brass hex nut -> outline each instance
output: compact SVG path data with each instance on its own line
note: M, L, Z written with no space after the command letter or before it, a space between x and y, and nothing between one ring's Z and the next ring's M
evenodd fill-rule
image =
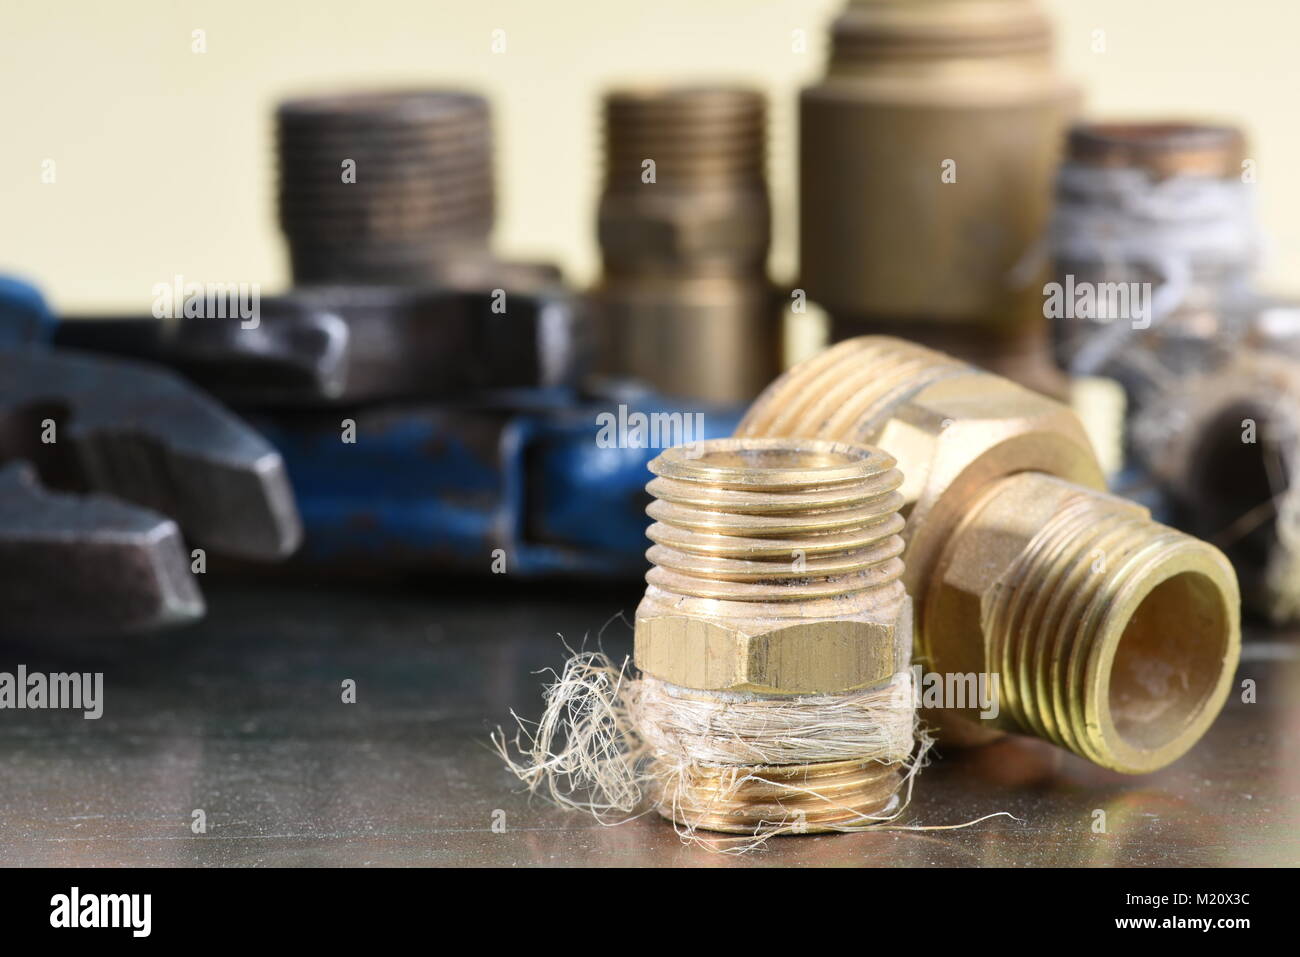
M635 663L641 671L680 687L710 691L731 691L776 694L829 694L874 686L887 680L911 660L911 600L897 581L886 596L872 595L870 605L840 616L814 617L790 618L718 617L700 613L691 614L649 592L637 611L635 627Z
M598 235L604 261L611 265L680 267L714 260L749 266L763 263L769 246L770 210L763 197L742 193L724 193L714 196L664 191L651 197L633 199L623 194L607 195L602 202L598 219Z
M1031 470L1051 471L1058 467L1074 480L1102 488L1105 483L1094 460L1091 445L1076 414L1065 405L996 376L977 372L978 382L968 375L952 376L931 384L912 396L901 410L893 410L871 437L873 442L891 450L895 458L908 464L901 490L909 506L937 497L977 465L975 477L982 483L989 475Z
M1106 486L1087 435L1074 412L1065 405L996 376L978 372L949 377L926 386L873 428L870 435L854 435L850 440L870 442L888 450L905 466L902 492L908 523L903 535L908 544L904 580L913 594L924 594L939 550L973 498L994 478L1026 471L1043 471L1099 490Z

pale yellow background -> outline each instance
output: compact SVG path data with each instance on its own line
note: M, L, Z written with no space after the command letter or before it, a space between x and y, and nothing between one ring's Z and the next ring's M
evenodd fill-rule
M193 281L260 281L267 293L286 283L286 260L274 221L270 113L282 94L363 84L456 84L478 89L492 96L501 147L498 164L502 203L497 245L509 254L556 259L578 280L590 279L596 263L592 229L598 159L598 91L611 80L736 78L761 85L773 98L772 177L778 231L772 266L781 279L794 269L794 93L822 70L826 25L842 0L464 0L455 3L402 0L117 0L0 0L0 270L29 274L64 308L147 309L153 284L180 272ZM1084 86L1091 115L1235 118L1246 126L1258 164L1262 220L1272 240L1266 282L1277 291L1300 293L1300 15L1289 0L1045 0L1057 18L1060 61ZM191 53L191 31L206 30L207 53ZM492 30L506 30L507 52L490 52ZM41 184L42 161L55 160L56 184ZM807 53L792 53L793 30L807 31ZM1105 53L1092 52L1094 30L1105 30Z

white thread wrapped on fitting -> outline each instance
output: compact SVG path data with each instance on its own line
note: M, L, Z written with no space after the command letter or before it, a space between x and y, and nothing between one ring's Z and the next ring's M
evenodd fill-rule
M1111 268L1129 266L1143 267L1158 277L1150 305L1149 326L1157 326L1184 303L1198 272L1213 269L1223 287L1245 296L1263 244L1254 214L1252 187L1239 179L1184 175L1159 179L1142 169L1123 167L1100 167L1068 161L1058 170L1056 207L1048 236L1052 255L1055 260ZM1082 375L1096 374L1122 347L1135 330L1130 324L1115 322L1084 344L1072 358L1072 371Z
M715 439L691 448L668 449L651 463L651 569L635 621L636 661L644 674L635 678L600 653L576 653L545 692L546 709L536 725L519 720L514 760L501 731L493 739L508 767L534 791L544 789L561 806L585 809L607 824L615 812L656 811L670 820L682 840L738 852L755 848L778 834L887 827L904 811L932 741L917 717L910 670L911 605L902 581L902 479L891 456L877 449L816 439ZM699 831L741 836L704 840Z
M915 747L912 674L904 670L879 687L844 694L805 696L765 696L728 692L705 693L678 687L648 676L641 678L630 711L640 736L658 759L673 762L700 762L727 765L787 765L851 759L875 760L884 763L905 763Z
M680 689L648 676L633 677L599 651L574 653L545 692L545 712L535 724L514 715L519 729L510 741L499 728L492 736L493 745L511 772L535 792L543 792L560 807L587 812L604 825L620 824L646 811L678 807L684 782L718 770L725 789L738 790L757 782L835 805L808 786L763 782L754 772L760 767L785 768L854 759L898 768L898 779L889 786L890 799L877 811L860 813L847 808L844 822L827 826L842 832L886 825L911 830L940 830L967 826L1007 812L998 812L959 825L909 826L892 824L909 805L914 777L925 764L932 741L917 720L911 671L901 671L876 688L834 695L776 697ZM747 837L702 837L690 821L674 823L683 841L726 852L744 853L758 848L774 835L802 832L799 820L772 820Z

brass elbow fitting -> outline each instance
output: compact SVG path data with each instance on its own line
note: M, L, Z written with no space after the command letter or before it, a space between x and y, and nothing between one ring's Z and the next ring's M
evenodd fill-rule
M1129 773L1151 772L1179 758L1202 736L1226 700L1240 650L1239 593L1232 567L1217 548L1153 521L1144 508L1106 494L1101 470L1080 423L1069 409L1046 397L922 347L886 337L864 337L844 342L788 371L760 396L737 430L738 437L798 437L875 444L896 456L903 472L905 583L916 604L915 659L934 672L998 676L997 718L981 719L978 705L933 714L949 739L981 740L1008 730L1043 737L1105 767Z
M892 458L876 449L807 439L722 439L667 450L651 463L651 517L648 586L635 618L635 661L642 673L666 684L677 697L781 703L797 696L836 694L887 685L911 658L911 605L902 581L901 476ZM759 766L697 766L673 776L673 799L659 801L661 812L693 827L752 834L759 825L797 813L810 832L881 810L896 789L903 753L892 763L867 758Z

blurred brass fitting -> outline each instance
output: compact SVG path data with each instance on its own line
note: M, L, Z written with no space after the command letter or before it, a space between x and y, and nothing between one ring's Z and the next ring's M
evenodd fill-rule
M397 284L431 282L446 268L469 262L480 263L490 260L489 242L496 206L493 176L493 142L488 101L479 95L453 90L433 89L342 93L287 100L279 105L276 115L279 220L288 243L295 284L334 282Z
M1151 122L1147 123L1080 123L1070 128L1067 139L1067 158L1094 167L1140 169L1157 179L1188 175L1218 178L1239 178L1242 172L1241 164L1246 157L1245 135L1238 128L1191 123Z
M446 89L409 90L348 92L286 100L277 108L278 211L296 285L437 285L468 289L506 287L514 291L536 291L562 281L559 269L549 263L502 260L489 247L497 205L494 181L494 141L488 100L478 94Z
M747 89L686 87L652 91L614 90L605 99L605 177L597 220L604 274L592 294L603 342L604 371L643 378L664 393L723 401L747 400L757 394L779 367L779 304L765 273L770 234L770 212L765 173L766 110L762 94Z
M1152 521L1146 509L1104 493L1100 468L1077 417L1062 404L931 350L883 336L846 341L788 371L759 398L736 431L739 437L793 437L876 444L896 456L903 471L905 583L916 604L916 659L932 672L998 675L998 717L982 721L975 708L934 712L949 740L980 741L1010 730L1043 737L1096 763L1126 773L1150 772L1177 759L1202 736L1226 700L1240 650L1238 586L1230 564L1215 547Z
M1177 379L1139 412L1132 423L1133 447L1148 471L1173 498L1179 525L1215 543L1229 555L1241 578L1246 606L1277 624L1300 619L1300 356L1245 348L1219 368Z
M1054 71L1050 21L1032 0L852 0L834 24L826 78L803 91L800 108L800 283L831 316L833 340L869 332L903 335L983 364L1025 383L1055 391L1061 385L1051 364L1040 294L1045 267L1032 255L1049 221L1053 178L1065 125L1077 107L1077 91Z
M651 515L648 585L635 620L635 662L643 673L695 694L717 698L738 693L749 699L848 692L883 685L907 666L911 653L911 604L902 582L901 476L892 457L876 449L807 439L722 439L667 450L651 463ZM720 767L675 781L677 809L695 825L717 830L751 831L783 804L781 782L795 782L815 795L791 796L784 813L801 812L811 830L883 807L893 792L899 768L867 760L843 760L811 765ZM723 776L732 782L749 776L742 788L718 788Z
M1057 364L1083 375L1104 375L1120 380L1139 404L1170 377L1203 369L1236 350L1258 301L1250 280L1259 254L1249 186L1242 180L1247 151L1244 134L1235 127L1177 122L1081 123L1069 129L1065 160L1058 173L1055 212L1049 243L1055 282L1064 289L1091 287L1098 290L1140 283L1183 289L1166 316L1147 316L1145 324L1135 324L1136 315L1059 316L1052 323ZM1156 199L1160 185L1176 178L1179 201ZM1216 185L1212 202L1195 198L1188 189ZM1187 274L1171 275L1170 259L1179 262Z

